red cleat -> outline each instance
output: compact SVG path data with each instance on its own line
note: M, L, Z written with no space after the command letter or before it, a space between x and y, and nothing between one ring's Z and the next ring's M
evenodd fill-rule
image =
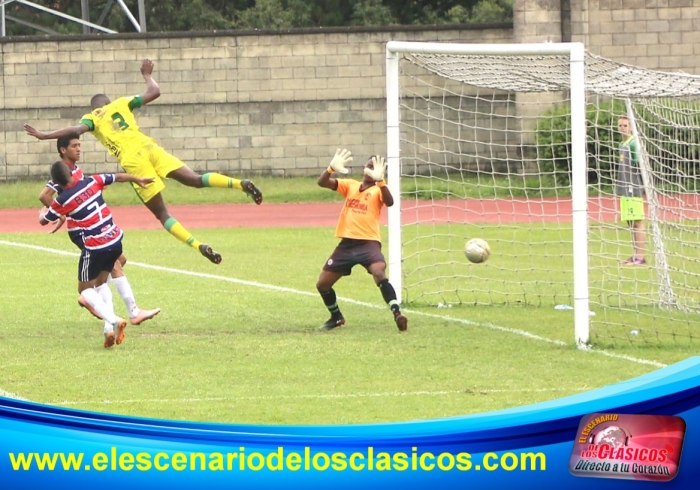
M124 319L120 319L118 326L118 331L116 339L116 343L117 345L122 344L125 338L125 328L127 327L127 323Z
M111 348L115 343L115 336L114 332L107 332L109 333L105 333L105 337L104 348Z

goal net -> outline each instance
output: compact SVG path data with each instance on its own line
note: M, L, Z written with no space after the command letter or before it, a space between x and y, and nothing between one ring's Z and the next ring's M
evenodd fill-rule
M389 187L400 199L400 209L389 208L389 263L392 282L398 286L403 303L447 306L454 304L491 305L521 305L574 310L576 342L581 343L651 342L686 341L700 337L700 76L659 72L626 65L585 53L580 43L529 45L462 45L390 42L387 46L387 92ZM490 244L492 256L485 264L470 264L462 251L469 238L483 238ZM617 127L627 121L627 129Z

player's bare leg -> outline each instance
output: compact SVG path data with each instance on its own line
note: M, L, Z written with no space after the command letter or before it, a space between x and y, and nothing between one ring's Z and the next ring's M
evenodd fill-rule
M146 203L145 205L161 223L169 233L182 242L199 251L205 257L215 264L219 264L222 259L221 255L213 250L210 246L201 242L192 236L192 234L188 231L173 217L169 213L160 192Z
M263 200L262 192L255 185L251 180L243 180L226 176L218 173L209 172L202 175L198 174L188 167L184 166L169 173L167 177L176 180L186 186L197 188L207 187L226 188L233 188L244 191L256 204L261 204Z

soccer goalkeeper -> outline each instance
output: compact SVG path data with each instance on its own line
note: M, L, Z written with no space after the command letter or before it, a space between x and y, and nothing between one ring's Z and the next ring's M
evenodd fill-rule
M151 60L144 60L141 67L141 72L146 83L146 91L140 95L129 97L121 97L112 102L105 94L97 94L91 98L91 112L85 115L77 125L45 133L37 130L28 124L23 125L28 134L41 140L61 138L73 133L81 134L90 131L111 154L118 159L123 169L129 174L135 177L153 179L153 184L146 188L134 187L142 201L169 233L182 242L197 250L213 263L220 264L222 257L209 246L197 240L173 217L169 214L161 193L165 186L161 178L172 178L187 186L198 188L204 187L235 188L243 191L258 204L262 203L263 196L259 189L249 180L240 180L217 173L198 174L173 155L169 154L152 139L141 132L132 111L157 99L160 95L159 86L152 76L154 65Z
M400 331L406 331L408 324L407 317L401 313L395 290L386 276L386 262L381 250L381 240L379 225L381 209L383 205L390 207L394 203L393 198L384 181L385 169L385 159L380 156L371 156L364 165L363 181L334 178L335 174L348 174L346 167L352 160L351 151L338 149L329 166L318 179L318 185L338 192L345 197L345 203L338 222L335 236L342 239L324 266L315 285L331 315L330 319L323 324L319 330L328 331L345 324L345 320L339 308L333 286L340 278L351 274L351 269L356 265L362 265L372 276L393 314L395 323Z

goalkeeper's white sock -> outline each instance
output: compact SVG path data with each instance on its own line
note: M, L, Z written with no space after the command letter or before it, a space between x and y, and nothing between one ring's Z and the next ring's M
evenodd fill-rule
M113 308L106 305L99 292L94 288L89 288L82 291L81 295L96 312L106 321L113 326L118 325L119 319L114 313Z
M126 276L122 276L117 278L112 278L111 281L115 286L127 309L130 318L134 318L139 313L139 309L136 303L134 293Z

